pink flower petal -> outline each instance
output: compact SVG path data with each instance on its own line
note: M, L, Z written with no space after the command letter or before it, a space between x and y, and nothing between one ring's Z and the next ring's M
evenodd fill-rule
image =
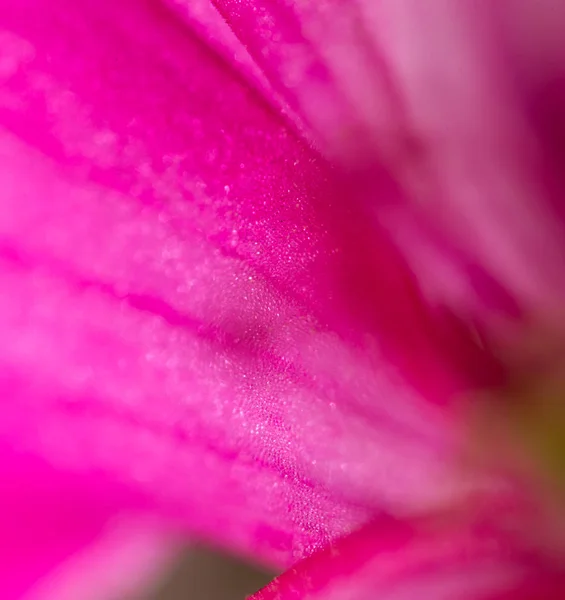
M3 599L51 600L123 597L123 592L139 591L139 586L151 584L179 548L174 537L161 526L156 525L141 512L125 514L119 511L126 492L118 486L101 485L95 478L66 477L35 458L15 453L1 444L2 456L0 464L2 507L0 514L0 530L2 538L0 549L0 583Z
M283 96L275 90L263 71L255 61L242 42L235 34L226 21L210 0L165 0L166 4L174 10L178 17L187 23L188 28L204 40L208 47L218 52L224 60L233 66L235 70L271 104L274 110L284 116L292 127L302 135L307 135L307 129L300 116L293 111Z
M254 596L252 600L298 600L305 599L342 600L346 599L367 600L378 598L384 600L406 600L416 598L432 598L436 600L490 600L506 598L528 598L535 585L542 599L556 599L565 589L563 577L558 575L535 573L512 552L511 548L502 538L455 523L455 528L431 522L409 523L383 518L295 565Z
M416 0L296 1L215 0L219 8L271 81L310 125L323 150L350 167L362 168L367 180L366 198L403 247L413 266L436 295L460 305L462 310L477 310L476 304L499 308L504 289L510 292L522 310L560 315L565 289L565 247L563 243L562 174L563 119L562 104L565 69L565 45L560 34L565 22L565 12L555 0L516 3L436 2L429 6ZM396 197L382 192L382 165L395 177L400 189ZM502 294L490 282L502 284Z
M388 239L366 216L331 167L289 130L286 123L217 56L196 39L175 12L149 0L133 1L6 0L0 3L0 125L0 271L3 287L0 308L2 394L10 400L1 409L0 440L43 458L55 468L130 490L117 504L124 510L141 504L168 521L274 564L287 564L364 521L383 506L403 507L433 503L454 491L445 476L454 442L447 415L418 392L440 401L473 383L462 371L468 347L457 338L447 344L443 325L427 312L410 274Z
M393 126L399 108L389 76L366 28L358 3L341 0L325 0L319 3L307 0L283 1L213 0L217 7L276 89L284 95L293 108L303 116L322 145L322 149L349 162L373 148L366 146L372 132L368 126L376 120L382 125L388 123Z
M178 552L179 546L171 536L141 519L126 517L121 519L115 518L107 524L98 537L87 546L79 549L65 562L59 565L34 585L25 597L25 600L102 600L119 600L123 598L130 598L142 597L147 594L147 590L155 588Z

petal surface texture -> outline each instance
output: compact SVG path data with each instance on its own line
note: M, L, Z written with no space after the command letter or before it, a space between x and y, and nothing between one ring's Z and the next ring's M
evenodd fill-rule
M4 292L0 297L0 362L3 401L0 438L5 445L41 458L62 473L72 473L127 489L118 506L152 511L167 521L275 565L287 565L364 521L384 506L411 507L434 502L452 492L445 480L446 465L454 442L448 419L436 401L470 384L459 372L466 344L447 343L427 312L409 269L387 236L364 212L364 205L330 164L295 134L287 122L218 55L208 48L170 6L152 1L26 0L0 3L0 189L0 275Z

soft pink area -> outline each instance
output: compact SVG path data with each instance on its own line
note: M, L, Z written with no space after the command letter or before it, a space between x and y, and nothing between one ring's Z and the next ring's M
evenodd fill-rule
M102 1L26 0L0 3L2 49L0 100L0 182L3 192L0 225L0 272L5 292L0 298L1 365L6 403L0 423L0 439L41 457L59 469L123 485L159 516L269 563L285 565L363 522L384 505L399 508L425 505L456 491L446 477L446 453L455 443L445 415L435 404L470 384L459 368L470 350L457 337L446 346L444 315L429 315L408 270L386 235L364 213L363 204L331 167L289 130L286 123L228 65L194 37L178 13L152 1Z
M0 416L0 473L7 487L0 520L6 597L17 598L30 587L40 597L73 595L83 569L102 590L105 555L123 565L123 575L168 557L170 525L185 539L196 534L269 565L288 566L387 511L422 510L461 495L478 482L452 478L453 457L462 443L448 407L462 394L499 376L487 353L480 351L459 311L481 317L484 306L555 311L562 302L564 249L559 215L560 183L557 153L561 112L540 92L565 63L545 71L555 39L534 54L520 27L536 19L505 21L506 13L439 1L425 9L415 0L294 2L216 1L231 30L211 6L181 0L0 0L0 389L3 400ZM318 554L283 578L281 585L302 590L310 569L316 593L341 593L341 580L329 581L328 573L347 572L360 597L382 584L396 598L440 583L439 598L481 573L503 579L515 568L482 536L435 541L391 520L391 538L371 526L344 543L347 550L330 569ZM153 519L113 538L114 516L136 521L149 513ZM469 543L474 563L459 563L459 549ZM447 589L439 576L446 565L456 568ZM392 560L383 580L378 566L384 555ZM317 148L299 134L306 126ZM509 73L515 55L522 69ZM109 578L110 592L122 584Z

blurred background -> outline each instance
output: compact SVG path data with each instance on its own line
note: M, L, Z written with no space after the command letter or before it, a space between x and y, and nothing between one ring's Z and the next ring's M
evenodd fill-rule
M267 573L236 559L203 547L197 547L186 551L157 585L139 600L242 600L255 592L265 585L273 578L274 574Z

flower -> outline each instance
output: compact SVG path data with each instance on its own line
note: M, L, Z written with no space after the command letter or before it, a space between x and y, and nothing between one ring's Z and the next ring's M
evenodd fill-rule
M460 477L454 459L466 444L460 425L460 398L499 381L498 363L471 334L472 322L496 340L520 337L524 321L557 326L563 276L559 213L559 169L553 165L560 112L540 90L561 71L560 42L544 20L553 2L544 0L530 16L525 2L515 12L436 2L423 14L416 1L364 2L217 2L217 10L204 1L106 0L0 2L0 266L4 292L0 298L0 369L4 399L0 429L3 511L2 589L4 598L82 598L116 594L156 572L184 539L200 536L280 569L305 560L262 596L303 591L309 577L320 594L344 584L360 596L378 589L381 558L401 557L388 571L403 585L412 585L412 573L429 569L440 582L444 565L458 564L460 547L471 565L455 575L475 594L516 586L561 585L557 574L517 555L523 548L491 522L503 511L488 504L486 523L447 525L420 515L453 505L494 481L482 471Z

